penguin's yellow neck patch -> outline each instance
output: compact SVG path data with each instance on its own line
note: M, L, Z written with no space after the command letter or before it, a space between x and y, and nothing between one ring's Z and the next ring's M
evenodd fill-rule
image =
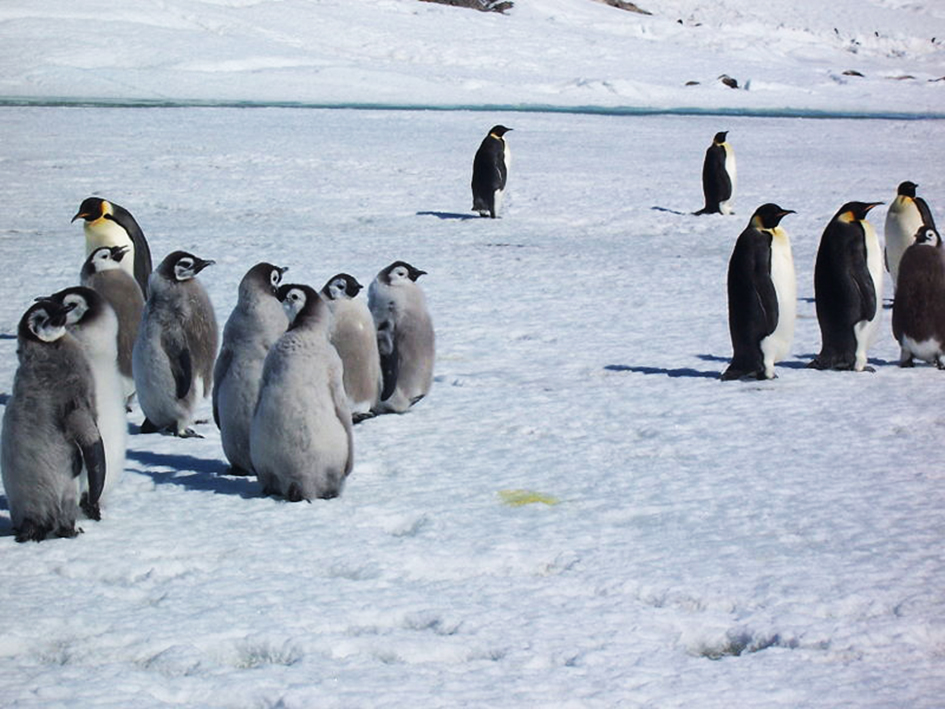
M490 133L489 136L490 137L497 140L501 141L502 140L501 136L498 135L494 133Z
M838 221L846 223L852 223L858 220L856 218L852 211L848 211L843 213L838 216Z

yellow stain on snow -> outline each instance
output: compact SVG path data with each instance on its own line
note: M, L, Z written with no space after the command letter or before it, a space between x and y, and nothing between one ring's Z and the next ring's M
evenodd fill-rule
M538 503L545 504L550 506L558 504L559 500L556 497L535 491L522 489L507 489L498 491L499 498L506 504L515 507Z

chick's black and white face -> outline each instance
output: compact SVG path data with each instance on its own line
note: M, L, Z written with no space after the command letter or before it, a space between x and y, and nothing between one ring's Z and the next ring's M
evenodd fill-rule
M273 268L270 273L270 283L274 291L278 289L279 285L281 284L283 273L283 269L279 268Z
M68 311L66 318L66 324L71 325L75 324L83 320L90 307L89 303L85 297L78 293L68 293L62 300L62 304Z
M406 266L398 265L390 271L389 280L392 285L396 283L408 282L412 280L410 272Z
M64 319L60 318L52 318L49 311L44 306L35 306L31 311L28 319L30 331L40 340L48 343L53 342L61 338L66 332Z
M328 288L329 293L328 294L330 299L335 300L345 299L349 297L348 292L348 284L346 279L342 277L339 277L332 280Z
M108 270L120 268L120 260L124 253L124 247L99 247L91 254L91 261L95 271L100 272Z
M180 281L184 281L189 280L195 277L198 271L195 260L190 256L182 256L174 265L174 272L175 280Z
M935 229L929 228L922 228L916 236L916 242L920 244L927 245L933 247L939 247L941 244L941 237Z
M290 288L285 295L283 302L283 306L290 322L293 322L300 311L305 307L307 300L307 294L302 288Z

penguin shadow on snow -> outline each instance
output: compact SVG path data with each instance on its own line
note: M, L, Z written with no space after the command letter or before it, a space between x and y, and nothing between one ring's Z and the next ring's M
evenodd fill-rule
M676 368L672 369L666 368L647 366L638 366L618 364L609 364L604 367L605 370L611 372L627 372L640 373L648 375L663 375L672 378L705 378L718 379L721 373L717 371L702 371L690 368Z
M433 216L443 220L462 220L481 219L480 215L450 212L432 211L428 210L426 211L419 211L415 214L418 216Z
M156 484L171 484L198 491L209 491L216 494L235 495L247 499L259 497L259 489L255 476L232 476L227 474L229 467L226 463L218 459L203 459L188 455L158 453L147 451L136 451L128 450L127 457L149 467L171 468L173 470L157 470L143 469L139 471L153 479ZM194 472L194 475L177 476L178 472Z

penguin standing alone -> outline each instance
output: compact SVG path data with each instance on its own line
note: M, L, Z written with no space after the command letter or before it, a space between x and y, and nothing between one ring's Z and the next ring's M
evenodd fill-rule
M729 308L729 324L734 353L730 366L722 375L722 381L747 377L774 379L774 364L789 354L793 339L796 311L796 279L789 236L779 225L783 217L794 212L769 203L758 208L736 242L729 264L727 287Z
M705 206L694 214L698 215L719 213L728 215L733 213L733 202L737 179L736 163L733 148L727 141L727 131L716 134L711 145L706 152L703 166L702 177Z
M289 328L270 349L265 361L258 402L251 425L250 449L253 466L265 495L278 494L292 502L337 497L341 492L354 460L351 416L343 386L342 361L329 340L332 316L328 306L315 290L308 286L292 284L280 286L279 295L285 305L290 322Z
M130 258L126 261L122 261L122 267L135 278L145 299L149 294L149 279L152 269L151 253L143 232L130 212L119 205L98 197L89 197L82 202L76 215L72 218L73 222L80 218L85 221L84 230L86 241L86 257L96 249L103 246L127 246Z
M866 203L853 201L843 205L828 224L821 238L815 264L814 284L816 312L822 336L821 351L808 366L812 368L862 371L866 369L867 351L876 336L882 312L882 255L878 238L873 227L866 219L868 212L880 203Z
M110 303L118 319L118 335L117 339L118 363L126 404L130 404L135 390L132 369L132 351L137 335L145 302L140 288L134 278L121 268L121 263L128 250L126 246L97 247L88 257L80 273L81 284L98 292Z
M900 367L912 367L914 358L935 363L939 369L945 369L945 253L940 235L933 227L924 226L919 229L913 245L907 248L900 261L898 286L893 306L892 319L893 333L901 348Z
M379 272L369 288L368 303L375 322L383 380L383 388L377 409L379 413L389 412L403 413L428 393L432 385L435 354L435 334L423 291L415 281L427 272L417 269L404 261L396 261Z
M237 303L225 324L221 349L214 368L212 398L214 420L220 430L223 449L234 474L247 474L253 471L249 447L251 421L258 397L264 361L271 346L288 328L288 319L282 304L277 297L277 291L286 269L267 263L258 263L244 275L239 285Z
M512 129L499 125L492 127L475 154L472 179L473 209L483 217L488 216L494 219L500 211L511 161L510 149L504 135Z
M900 262L907 248L912 245L921 227L936 229L935 221L927 204L923 198L916 196L916 184L907 180L899 185L896 196L888 208L884 225L885 251L885 262L896 292Z
M105 501L109 492L119 480L124 470L127 445L127 421L124 392L118 365L118 320L112 307L104 297L90 288L79 286L65 289L49 296L48 300L58 303L68 309L66 324L67 330L81 346L86 356L92 375L96 408L95 419L104 445L106 460L106 476L100 500ZM80 499L85 510L89 487L87 475L80 479Z
M189 428L198 401L210 392L218 340L217 325L212 305L204 288L194 277L213 262L183 251L175 251L168 255L150 278L150 291L133 351L133 371L139 403L146 418L140 432L148 433L166 429L181 437L199 436Z
M363 299L356 298L363 286L352 276L342 273L334 276L326 283L321 292L333 315L333 322L330 339L342 360L344 367L343 381L354 420L358 422L371 416L370 412L378 405L382 387L382 377L376 330L372 314Z
M5 409L0 437L0 464L4 489L11 515L16 541L42 541L51 533L61 537L76 537L77 489L75 480L84 466L88 472L90 516L94 517L106 475L105 449L95 421L94 385L91 371L80 346L65 328L67 308L49 300L32 304L21 319L18 328L18 368L14 378L13 391Z

